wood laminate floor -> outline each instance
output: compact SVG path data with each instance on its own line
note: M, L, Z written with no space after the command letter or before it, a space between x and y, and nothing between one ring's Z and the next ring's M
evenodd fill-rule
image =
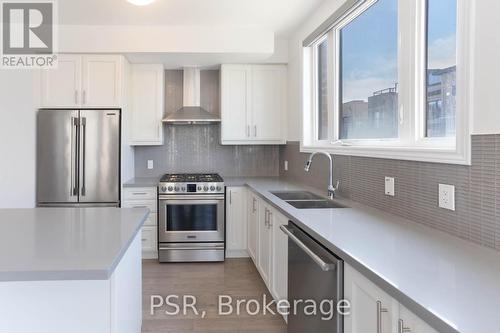
M258 272L250 259L226 259L225 263L202 263L160 264L154 260L143 261L143 322L142 333L199 332L239 332L243 333L258 332L271 333L286 332L286 324L281 315L261 314L254 316L247 314L243 305L240 315L235 314L224 316L218 315L218 295L230 295L235 299L257 299L262 300L263 294L266 294L268 301L272 299ZM171 295L194 295L197 299L197 309L201 312L198 317L190 311L186 314L170 315L165 314L166 307L158 308L152 316L150 312L150 303L152 295L160 295L164 297ZM200 318L203 310L207 312L205 318ZM179 299L178 304L182 303Z

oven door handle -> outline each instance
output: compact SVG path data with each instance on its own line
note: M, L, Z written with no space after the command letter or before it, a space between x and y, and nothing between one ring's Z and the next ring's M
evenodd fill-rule
M174 200L224 200L224 195L159 195L159 200L165 201Z

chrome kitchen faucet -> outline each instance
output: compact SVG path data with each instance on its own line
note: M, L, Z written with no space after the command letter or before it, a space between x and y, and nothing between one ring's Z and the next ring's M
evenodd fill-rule
M306 163L305 168L304 168L306 172L309 172L311 164L313 159L316 154L321 154L327 156L329 160L329 175L328 194L328 198L332 200L335 196L336 190L338 190L339 185L339 181L337 181L337 183L335 187L333 185L333 160L330 154L326 152L322 151L317 151L319 152L313 152L310 156Z

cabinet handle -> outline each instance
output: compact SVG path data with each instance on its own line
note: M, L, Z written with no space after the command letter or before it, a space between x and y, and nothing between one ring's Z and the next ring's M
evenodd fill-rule
M253 212L254 214L256 211L256 199L254 198L252 198L253 200L252 206Z
M268 228L269 230L272 226L272 219L273 213L270 211L269 210L268 217Z
M230 205L232 204L232 192L230 189L229 193L229 197Z
M265 208L265 221L264 221L266 226L268 226L268 210L269 209Z
M398 333L410 333L412 331L411 328L407 327L404 326L404 321L401 319L399 319L398 326Z
M83 95L82 98L84 106L86 103L86 92L84 89L82 95Z
M246 129L246 133L247 137L250 137L250 125L247 125Z
M148 193L144 192L133 192L133 195L145 195Z
M254 137L257 137L257 125L254 125Z
M377 310L376 308L377 314L377 333L382 333L382 313L387 313L388 311L388 309L387 308L383 308L382 305L381 301L377 301Z
M77 105L78 103L78 90L75 90L74 95L75 104Z

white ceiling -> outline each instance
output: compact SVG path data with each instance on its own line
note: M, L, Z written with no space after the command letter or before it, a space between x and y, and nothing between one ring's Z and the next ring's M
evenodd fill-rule
M278 36L286 36L320 4L323 0L156 0L152 5L141 7L133 5L124 0L64 0L58 1L59 11L59 24L76 25L154 25L177 26L244 26L264 28L276 32Z

